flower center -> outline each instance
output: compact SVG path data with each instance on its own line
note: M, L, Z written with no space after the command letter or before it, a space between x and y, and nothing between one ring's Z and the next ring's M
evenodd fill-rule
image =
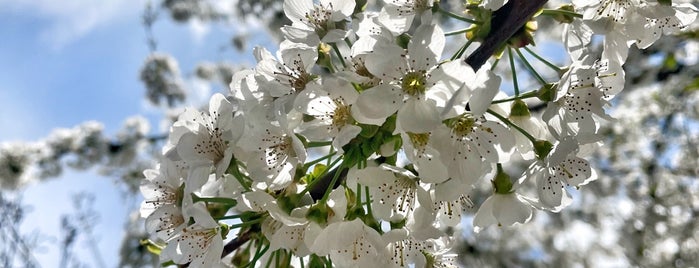
M451 127L452 128L452 132L457 135L463 137L468 135L472 132L474 131L476 120L471 115L467 114L466 114L455 121Z
M333 113L332 118L332 126L338 129L340 129L350 122L351 120L351 116L349 107L345 105L341 102L338 100L334 100L336 107Z
M425 71L413 71L406 74L402 79L402 83L401 85L404 92L409 95L414 96L418 96L424 94L426 90L426 78Z
M427 144L428 143L430 134L428 133L413 133L409 132L407 133L412 144L416 149L420 149L424 148Z

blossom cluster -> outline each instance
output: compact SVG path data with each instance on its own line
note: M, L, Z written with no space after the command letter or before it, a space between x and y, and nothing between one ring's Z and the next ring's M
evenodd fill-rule
M604 110L625 85L623 65L630 45L646 48L664 34L677 32L697 18L694 5L640 0L582 0L541 14L555 15L564 25L563 41L572 62L565 69L550 64L559 74L559 81L546 81L530 68L541 84L541 89L520 94L515 77L513 96L501 91L502 78L492 70L506 50L514 76L513 51L529 66L519 50L531 44L532 29L524 28L485 66L471 66L461 58L468 45L488 35L489 20L507 1L488 0L467 2L464 14L456 14L429 0L386 0L380 11L369 11L350 0L285 0L283 10L292 23L281 29L285 38L276 54L258 46L253 52L258 64L252 69L234 73L228 94L214 94L206 112L188 108L173 125L159 165L144 172L142 215L162 262L201 267L284 264L333 265L341 267L424 267L455 267L455 254L449 253L454 240L447 231L460 225L464 207L474 207L468 193L488 179L492 186L492 195L479 205L472 223L476 232L490 225L507 226L530 221L534 209L558 212L572 202L569 191L596 179L596 173L584 156L600 142L600 122L611 119ZM448 33L440 25L444 18L467 22L465 45L452 55L444 55ZM514 180L502 168L513 159L523 159L532 163ZM603 51L599 57L592 56L593 35L603 36ZM528 107L535 98L546 107L538 115ZM224 249L224 241L236 246L234 255ZM523 191L528 183L535 191Z

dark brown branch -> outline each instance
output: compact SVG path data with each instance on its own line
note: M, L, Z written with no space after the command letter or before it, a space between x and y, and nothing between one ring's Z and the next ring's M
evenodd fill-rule
M493 13L490 32L486 37L478 48L470 55L466 58L466 62L475 70L478 70L493 54L501 46L521 28L537 11L543 7L547 0L509 0L508 3Z
M250 240L251 236L251 233L249 228L248 230L244 231L241 233L235 238L227 243L224 247L222 253L221 258L225 257L231 253Z

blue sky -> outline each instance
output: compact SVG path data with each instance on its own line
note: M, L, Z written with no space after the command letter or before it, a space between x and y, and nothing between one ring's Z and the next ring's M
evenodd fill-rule
M103 123L107 134L112 136L127 117L141 114L150 119L154 133L159 133L158 120L162 115L160 110L147 104L144 98L144 89L138 78L141 65L149 53L140 16L146 1L86 0L53 1L49 0L26 1L18 0L0 0L0 36L4 39L0 43L0 126L0 142L17 141L33 141L44 138L55 128L70 128L83 122L93 120ZM115 267L118 262L118 249L123 233L122 228L129 210L119 192L115 189L113 179L101 177L92 171L82 172L66 170L63 176L22 190L24 203L31 208L22 225L22 233L41 232L41 250L34 254L42 267L56 267L59 259L60 215L71 212L71 195L83 191L94 192L97 196L93 208L101 212L99 225L94 228L100 251L108 265ZM230 49L222 52L218 48L229 43L228 39L237 30L227 24L209 27L196 24L178 25L171 22L165 13L161 15L154 28L159 50L170 54L179 60L181 71L186 75L192 72L194 63L205 60L214 62L225 61L250 65L254 62L249 52L240 53ZM84 263L96 267L87 250L78 250L78 255L84 257ZM212 93L203 88L196 93L206 98ZM258 37L255 42L270 43L264 37ZM87 247L83 242L78 242L76 249ZM250 32L260 32L254 29L246 29Z

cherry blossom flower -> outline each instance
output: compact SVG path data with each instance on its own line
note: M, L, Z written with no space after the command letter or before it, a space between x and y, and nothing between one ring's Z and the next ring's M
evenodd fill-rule
M359 113L365 117L382 121L397 111L399 123L404 131L419 133L429 132L440 123L440 112L436 106L439 100L434 99L426 93L440 81L451 80L447 78L445 73L438 71L437 62L444 47L444 36L440 27L435 25L424 25L419 27L408 45L408 52L404 55L404 50L395 44L388 44L376 47L373 54L381 57L368 57L366 61L366 67L373 74L388 82L374 87L362 92L357 100L353 113Z
M592 169L588 161L577 156L579 148L578 141L571 137L565 137L559 141L549 155L544 160L533 163L525 173L525 178L536 181L537 189L538 199L530 203L536 207L557 212L569 205L572 201L570 196L565 187L579 187L597 179L597 175L594 169Z
M312 0L285 0L283 9L287 17L292 21L292 25L282 27L282 31L288 40L299 43L304 43L310 46L316 46L321 42L327 43L341 41L346 35L345 24L348 17L352 15L355 5L355 1L331 0L320 0L318 4L314 4Z
M223 176L231 161L235 147L230 145L234 145L242 134L242 130L239 126L242 121L242 117L234 117L234 106L221 94L215 94L210 101L208 114L190 110L185 111L173 126L170 137L171 143L175 144L173 150L166 154L174 160L183 159L190 168L186 186L192 191L205 183L211 170L219 177ZM176 156L172 156L172 151L176 151Z
M171 259L174 263L181 264L189 264L189 267L212 267L221 263L221 253L223 250L223 241L220 227L203 207L199 206L193 206L188 208L185 214L187 218L191 217L195 223L182 229L180 233L167 242L168 244L163 251L164 259Z
M386 4L382 9L379 16L379 21L392 32L395 34L399 34L408 30L413 23L415 16L420 16L423 24L429 23L431 19L431 9L433 4L433 0L384 0L385 4Z
M370 267L385 264L387 260L386 244L377 231L365 225L359 218L350 221L346 221L331 223L319 233L314 242L310 248L311 251L320 256L329 256L335 265L339 267Z
M300 126L302 134L310 140L322 140L333 139L332 146L341 152L341 148L360 133L361 127L357 126L351 114L351 106L356 100L358 94L349 82L337 79L328 79L323 83L329 91L322 90L319 86L313 86L298 96L296 102L300 111L307 115L312 116L315 120L304 122Z
M187 176L186 171L186 167L183 162L175 162L168 159L163 159L161 163L154 169L149 169L144 171L145 183L141 185L140 190L144 197L144 201L141 205L140 212L142 217L146 217L146 232L155 234L159 239L166 240L184 227L185 220L182 214L181 208L184 196L183 185L184 181Z

